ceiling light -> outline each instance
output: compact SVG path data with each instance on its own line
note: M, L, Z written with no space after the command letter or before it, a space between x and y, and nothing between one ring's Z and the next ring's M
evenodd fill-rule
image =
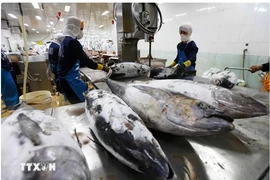
M181 13L183 14L178 14L174 16L176 17L183 16L187 14L185 13Z
M55 23L51 22L49 23L52 25Z
M46 30L49 31L49 29Z
M24 24L26 26L30 26L28 24Z
M94 31L96 30L91 30Z
M18 18L16 16L12 14L8 14L9 16L13 18Z
M34 27L32 30L35 31Z
M60 21L64 21L64 19L62 18L60 18Z
M65 6L65 12L69 12L70 10L70 6Z
M168 19L166 19L162 22L166 22L171 21L174 19L170 18Z
M105 10L107 11L105 11L100 15L105 15L109 13L109 11Z
M264 12L267 11L267 10L263 8L259 8L258 11Z
M41 20L41 17L39 16L34 16L39 20Z
M46 26L50 28L52 26L48 25Z
M55 33L56 33L56 31L52 31Z
M39 31L36 31L36 33L39 33Z
M105 25L101 25L99 26L100 28L104 26Z
M37 9L39 9L39 6L37 2L32 2L33 7Z

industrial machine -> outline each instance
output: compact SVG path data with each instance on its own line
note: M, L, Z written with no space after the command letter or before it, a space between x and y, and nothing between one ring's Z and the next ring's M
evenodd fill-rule
M134 62L139 60L138 53L137 44L139 40L143 39L147 42L149 42L149 56L148 54L149 62L149 66L151 66L151 60L153 59L151 53L151 44L154 40L155 33L159 31L162 25L162 16L161 12L156 3L114 3L114 18L117 23L117 34L118 54L120 61L125 62Z

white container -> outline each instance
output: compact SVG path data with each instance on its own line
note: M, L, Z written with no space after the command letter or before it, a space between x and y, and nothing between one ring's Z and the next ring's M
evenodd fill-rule
M34 91L26 94L26 98L24 100L22 94L19 98L21 102L24 101L29 105L36 109L38 109L43 110L51 107L52 99L52 97L50 91L43 90L39 91Z

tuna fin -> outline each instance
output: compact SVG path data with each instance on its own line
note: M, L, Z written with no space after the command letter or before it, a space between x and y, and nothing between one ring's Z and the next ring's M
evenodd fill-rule
M167 96L167 97L171 97L171 93L168 92L164 90L157 88L147 86L137 85L132 85L133 87L138 89L139 90L143 92L145 92L145 93L150 95L156 99L160 99L160 97L164 97L163 98Z
M185 177L184 179L187 180L197 180L197 177L194 167L188 159L184 156L183 157L186 164L187 168L185 167L184 169L186 170Z
M20 126L20 128L25 135L35 144L33 145L40 145L41 141L38 133L41 132L42 132L42 130L38 123L34 121L28 117L23 113L20 113L17 118Z

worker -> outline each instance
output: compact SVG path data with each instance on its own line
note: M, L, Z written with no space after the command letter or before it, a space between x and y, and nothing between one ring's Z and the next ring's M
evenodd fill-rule
M62 33L57 33L55 36L54 41L50 44L48 53L48 57L50 64L51 71L54 75L54 81L56 85L56 90L59 91L60 91L59 86L59 79L57 73L57 68L58 58L59 48L60 44L64 37Z
M83 50L82 46L78 40L83 37L83 32L84 22L75 16L70 16L67 20L65 28L63 34L65 36L63 40L60 45L59 53L58 68L58 74L60 81L60 85L61 93L62 91L71 104L82 102L85 100L83 94L89 87L81 80L79 70L80 67L87 67L92 69L96 69L105 71L109 71L107 67L100 64L95 63L91 58L90 60Z
M252 73L254 73L260 70L264 72L268 72L267 71L269 72L269 63L270 62L259 65L254 65L249 68Z
M177 66L173 74L167 78L183 78L191 81L196 74L195 65L196 67L196 56L198 52L198 48L196 44L193 40L189 40L192 33L192 28L189 24L185 24L179 27L179 31L181 39L181 41L177 46L177 55L175 59L168 67L171 68L177 65Z
M18 87L14 78L12 75L12 70L13 72L12 66L9 60L9 59L2 49L1 50L1 93L3 97L4 102L7 108L8 107L12 107L19 103L19 90L17 89Z

